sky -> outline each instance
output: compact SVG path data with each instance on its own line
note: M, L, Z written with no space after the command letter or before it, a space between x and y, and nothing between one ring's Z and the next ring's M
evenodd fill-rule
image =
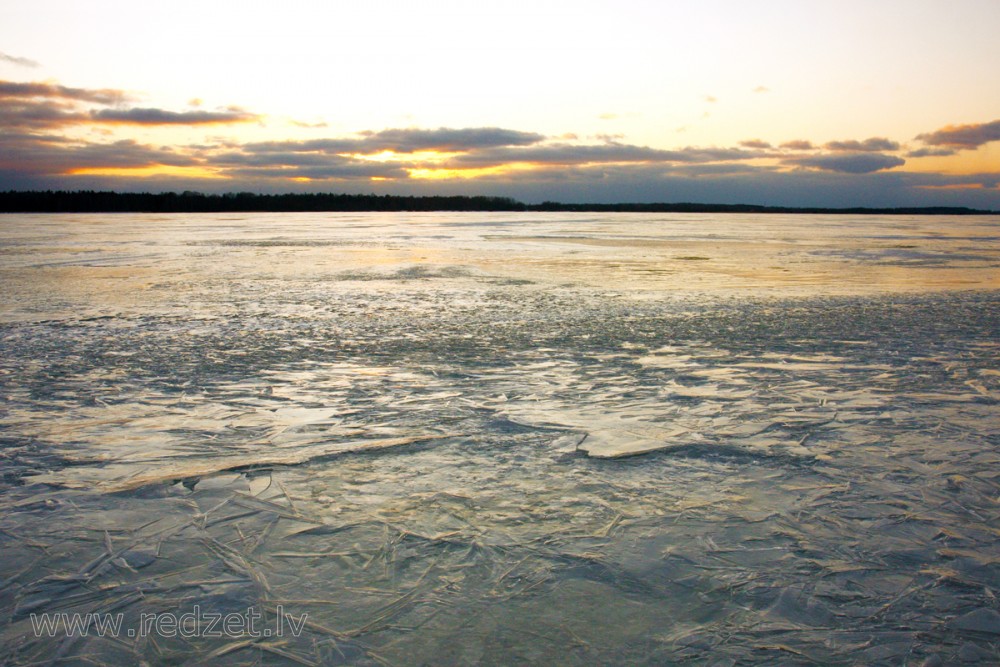
M791 206L967 206L1000 210L1000 3L996 0L779 0L453 1L177 0L169 3L104 0L4 0L0 5L0 189L110 189L126 191L285 192L500 195L524 201L742 203Z

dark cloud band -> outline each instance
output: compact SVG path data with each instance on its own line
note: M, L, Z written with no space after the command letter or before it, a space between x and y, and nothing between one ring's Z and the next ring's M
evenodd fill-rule
M917 139L928 145L935 146L948 146L963 149L975 148L984 144L1000 140L1000 119L987 123L945 127L934 132L918 135Z
M885 138L874 137L861 141L854 140L838 141L831 141L824 145L826 149L834 151L855 152L878 152L899 150L900 144Z
M784 163L828 171L853 174L865 174L905 165L905 160L896 156L874 153L820 155L786 158Z
M72 88L54 84L35 82L20 82L0 81L0 99L8 99L19 98L23 99L44 98L66 99L105 105L112 105L122 103L134 98L123 91L112 89L88 89Z
M0 131L11 128L45 130L61 126L84 124L121 124L154 126L159 125L183 125L190 126L239 123L259 120L259 116L237 109L227 109L223 111L197 111L177 112L154 108L121 107L135 98L122 90L73 88L50 83L0 81ZM87 110L88 105L97 105L105 108Z
M258 120L258 116L246 112L238 111L213 112L207 111L174 112L155 108L131 108L122 110L114 109L104 109L90 113L91 120L100 123L131 124L138 125L194 125L225 124L247 122Z
M492 127L458 129L442 128L432 130L412 128L362 132L360 138L335 138L298 141L259 142L244 146L247 151L253 153L307 153L314 152L334 154L349 153L368 155L389 151L403 154L426 151L461 153L483 149L514 146L529 146L543 141L547 138L542 134Z

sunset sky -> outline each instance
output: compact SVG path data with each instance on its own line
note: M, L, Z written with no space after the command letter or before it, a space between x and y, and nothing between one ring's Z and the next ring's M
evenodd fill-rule
M293 0L270 2L207 0L160 3L102 0L8 0L0 4L0 189L82 189L503 195L529 202L683 202L835 206L963 205L1000 210L1000 2L993 0L638 1L354 2Z

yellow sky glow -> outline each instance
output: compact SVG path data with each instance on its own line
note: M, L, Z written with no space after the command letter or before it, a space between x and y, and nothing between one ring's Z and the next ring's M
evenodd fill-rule
M501 176L516 171L523 171L536 169L537 165L526 163L513 163L500 166L481 168L455 169L416 168L407 170L410 178L426 180L473 179L488 176Z
M107 167L70 169L65 174L76 176L105 176L134 178L143 178L159 176L185 177L203 179L223 179L227 177L214 170L201 167L188 167L165 165L152 165L152 166L128 168L117 168Z
M1000 173L1000 145L994 144L987 144L975 150L961 151L952 156L915 158L908 160L906 167L908 171L924 173L939 173L955 175L970 175L980 173Z

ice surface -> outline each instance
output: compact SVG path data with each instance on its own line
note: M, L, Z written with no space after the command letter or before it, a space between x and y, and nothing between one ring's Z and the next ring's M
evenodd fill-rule
M1000 308L996 218L847 218L449 214L201 216L3 216L0 345L0 663L181 664L200 658L214 664L997 664L1000 575ZM308 615L302 637L37 637L31 613L123 613L125 627L137 628L141 614L190 611L196 603L204 612Z

